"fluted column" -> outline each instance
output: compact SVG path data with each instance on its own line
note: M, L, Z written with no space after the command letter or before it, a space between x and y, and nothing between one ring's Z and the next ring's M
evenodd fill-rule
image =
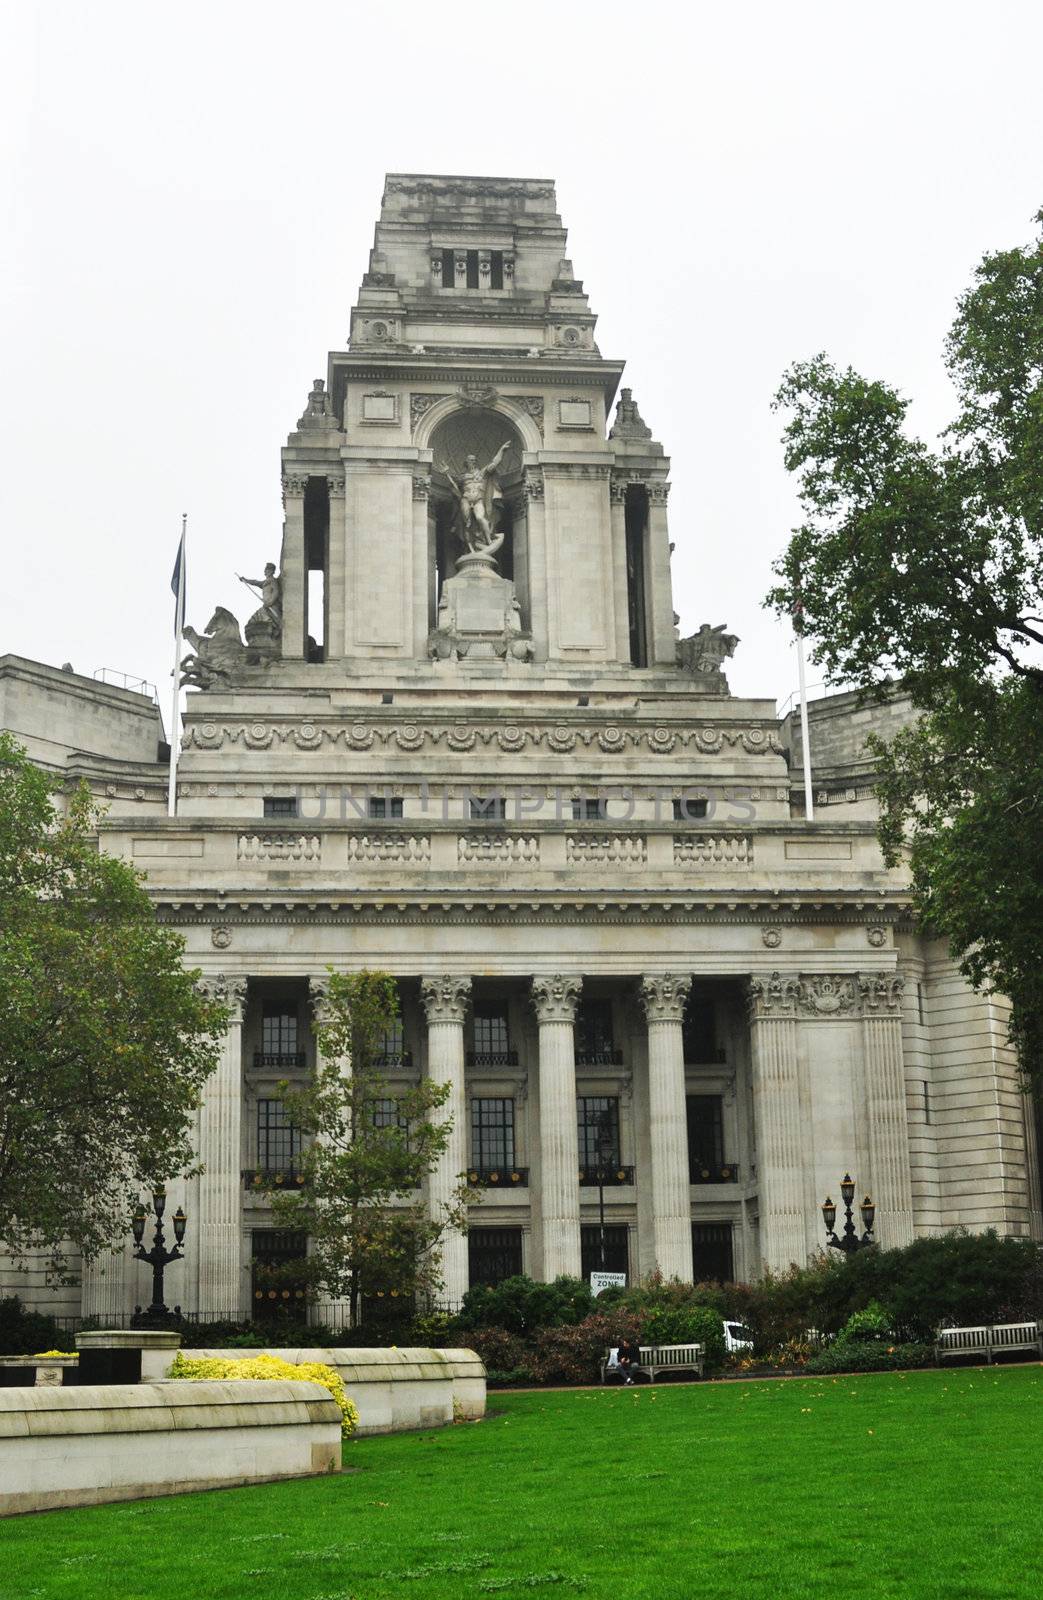
M84 1317L95 1318L103 1328L119 1327L123 1317L131 1307L132 1302L128 1288L128 1255L125 1247L113 1252L105 1251L94 1260L83 1264L82 1279L81 1312Z
M548 1282L561 1275L579 1278L581 1271L580 1218L574 1027L575 1012L582 985L581 977L560 974L532 979L531 996L539 1027L539 1080L543 1277Z
M471 978L451 975L434 975L421 978L421 997L428 1025L428 1077L435 1083L451 1085L445 1109L453 1121L447 1146L431 1173L428 1186L429 1213L434 1221L441 1218L467 1166L467 1113L464 1062L464 1024L471 993ZM447 1229L442 1238L442 1265L445 1302L452 1307L458 1306L469 1285L467 1236L457 1229Z
M649 1123L651 1158L652 1225L656 1265L663 1275L692 1282L693 1264L682 1020L691 979L689 974L661 973L641 977L640 995L647 1022L648 1043Z
M304 497L308 477L295 473L283 476L283 496L285 512L281 558L282 598L282 655L284 659L303 660L306 656L307 572L305 562L304 518Z
M875 1237L882 1246L893 1247L909 1244L914 1237L910 1157L902 1037L902 978L896 974L864 976L859 980L863 1020L865 1092L872 1192L876 1207Z
M317 1081L325 1059L317 1033L329 1020L329 976L325 973L320 976L310 976L308 982L308 999L312 1017L315 1059L315 1080ZM345 1297L320 1298L313 1305L312 1321L337 1329L350 1325L350 1299ZM339 1075L343 1078L350 1078L352 1069L349 1056L341 1056L335 1059ZM322 1142L327 1136L317 1133L316 1142Z
M241 1224L242 1208L241 1145L242 1102L242 1024L247 985L245 978L219 976L202 981L201 988L230 1007L230 1017L216 1070L205 1084L200 1115L199 1157L202 1169L199 1181L197 1249L199 1254L199 1308L202 1318L238 1314L242 1298Z
M752 977L749 992L760 1221L760 1250L764 1267L783 1272L793 1261L804 1266L808 1253L805 1218L799 1058L797 1048L797 1014L800 978L774 972L768 977Z

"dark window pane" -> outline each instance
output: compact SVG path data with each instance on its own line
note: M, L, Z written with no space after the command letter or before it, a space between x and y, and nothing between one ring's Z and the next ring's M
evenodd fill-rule
M293 818L298 816L298 803L296 797L263 797L263 814L265 818L278 818L282 817Z
M477 1055L499 1054L506 1053L510 1048L507 1010L500 1006L489 1006L481 1005L475 1007L474 1022L474 1050Z
M713 1063L723 1059L717 1043L715 1009L712 1000L691 991L686 1002L682 1028L685 1063Z
M522 1270L522 1234L520 1228L472 1228L468 1230L469 1280L472 1286L480 1283L495 1285L506 1278L519 1275Z
M703 819L707 816L708 802L705 797L683 796L673 800L673 820L681 822Z
M494 250L490 256L490 287L495 290L503 289L503 252Z
M723 1100L721 1096L689 1095L686 1099L690 1180L697 1183L704 1172L714 1172L725 1164L723 1129Z
M499 1098L474 1098L471 1103L472 1119L472 1166L480 1170L501 1170L513 1168L515 1164L514 1125L514 1100Z
M397 1064L403 1057L405 1052L403 1023L401 1019L397 1019L383 1032L377 1054L386 1064Z
M581 1226L581 1276L587 1281L592 1272L601 1271L629 1273L628 1248L628 1230L626 1226L606 1226L604 1231L605 1237L604 1265L601 1259L601 1234L600 1225Z
M306 1235L299 1230L252 1230L252 1293L253 1313L256 1318L281 1314L294 1314L300 1320L305 1316L306 1290L304 1278L293 1273L293 1263L305 1259L307 1252Z
M371 796L368 800L367 810L369 819L382 820L401 819L403 815L403 799L399 797L391 797Z
M692 1223L693 1258L693 1274L695 1282L733 1282L734 1278L732 1227L731 1223L712 1223L706 1224Z
M451 288L455 287L455 252L451 249L442 249L442 288Z
M611 1055L614 1047L613 1033L612 1002L606 999L582 999L577 1009L575 1028L575 1041L577 1054L583 1056Z
M504 821L506 817L506 796L493 796L487 797L471 796L469 800L469 816L471 820L483 820Z
M617 1097L599 1096L579 1097L577 1104L579 1163L580 1168L593 1168L600 1165L617 1168L621 1165L619 1125L619 1102Z
M259 1099L257 1103L257 1141L258 1167L263 1171L285 1172L293 1170L302 1147L302 1133L292 1123L283 1103L277 1099Z
M375 1128L397 1127L404 1130L408 1127L408 1121L401 1115L399 1101L393 1097L378 1097L369 1102L371 1124Z
M466 283L468 289L477 289L479 285L479 262L477 250L467 250L466 255L467 268L466 273Z
M265 1055L290 1055L298 1052L298 1020L296 1014L280 1009L270 1011L266 1009L262 1017L262 1050Z

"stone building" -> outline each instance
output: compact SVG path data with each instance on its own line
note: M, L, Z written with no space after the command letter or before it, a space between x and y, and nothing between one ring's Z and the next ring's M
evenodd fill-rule
M250 1263L292 1259L305 1242L274 1229L263 1188L271 1173L291 1182L298 1139L277 1098L277 1081L309 1070L328 967L386 969L398 978L403 1018L385 1056L391 1088L421 1073L451 1084L452 1148L428 1187L435 1207L463 1169L480 1197L469 1232L446 1245L446 1300L508 1272L585 1274L599 1265L602 1189L609 1270L729 1279L804 1260L824 1239L819 1204L847 1169L877 1203L877 1237L891 1245L959 1224L1041 1236L1035 1137L997 1001L975 996L910 920L907 879L881 863L863 743L869 711L840 695L812 707L820 806L804 820L798 733L771 701L731 696L722 666L737 642L718 626L678 641L670 578L669 459L595 341L595 317L569 260L552 184L543 181L390 175L346 350L333 351L282 454L285 526L280 563L252 582L259 606L244 627L224 609L193 640L175 819L167 818L161 729L144 698L7 657L0 664L9 724L24 737L61 729L45 759L85 776L110 800L102 845L146 870L160 917L185 934L188 959L233 1006L233 1019L199 1119L202 1176L175 1192L189 1210L189 1250L175 1291L186 1311L219 1316L265 1308ZM83 1311L122 1315L146 1294L144 1269L120 1256L85 1274Z

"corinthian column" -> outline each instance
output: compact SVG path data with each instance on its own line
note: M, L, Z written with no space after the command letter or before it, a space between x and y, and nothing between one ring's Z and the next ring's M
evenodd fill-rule
M902 1040L902 978L895 974L862 976L859 981L863 1017L865 1098L867 1112L871 1194L877 1206L874 1234L883 1247L895 1247L910 1243L914 1237L910 1160Z
M749 994L760 1217L760 1247L763 1264L773 1271L783 1271L793 1262L804 1265L808 1252L804 1211L799 1064L797 1048L797 1014L800 978L773 972L770 977L752 977Z
M199 1156L202 1168L199 1184L199 1210L197 1240L199 1267L199 1310L202 1318L238 1315L242 1298L241 1221L242 1019L247 987L246 979L220 976L202 981L201 987L211 996L229 1006L230 1017L216 1070L206 1082L200 1114Z
M539 1027L539 1079L543 1277L548 1282L561 1275L579 1278L581 1272L578 1142L575 1072L574 1020L582 978L560 974L532 979L531 996Z
M471 993L471 977L440 975L421 978L421 997L428 1025L428 1076L433 1082L451 1085L446 1109L453 1119L448 1143L428 1179L429 1213L433 1221L441 1219L467 1163L466 1132L467 1128L463 1029ZM466 1235L457 1229L447 1229L442 1238L442 1261L445 1300L450 1307L458 1306L470 1283Z
M318 1030L330 1019L329 1002L329 976L325 973L320 976L310 975L308 982L308 1000L312 1017L315 1060L315 1080L317 1080L325 1059L318 1038ZM313 1308L313 1320L335 1329L350 1326L351 1300L344 1297L319 1297ZM340 1078L350 1079L352 1070L350 1058L342 1055L335 1060ZM315 1143L321 1143L329 1137L318 1132Z
M651 1163L652 1219L655 1261L663 1275L692 1282L693 1264L682 1020L691 980L688 974L662 973L641 977L640 996L647 1020Z

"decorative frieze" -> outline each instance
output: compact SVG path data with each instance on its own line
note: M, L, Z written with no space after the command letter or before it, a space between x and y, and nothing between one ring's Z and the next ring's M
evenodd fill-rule
M464 864L538 865L540 857L539 837L528 835L482 833L461 835L458 840L458 860Z
M648 1023L669 1022L681 1022L691 984L691 973L664 972L642 976L639 989L641 1003Z
M775 971L768 976L757 974L750 979L748 995L751 1017L754 1021L767 1017L793 1017L828 1019L856 1019L864 1017L900 1015L903 980L899 974L785 974Z
M468 976L462 976L441 974L421 977L421 999L428 1025L440 1023L463 1025L471 997L472 979Z
M573 1023L582 987L582 977L568 974L555 974L532 978L531 999L539 1023Z
M673 842L673 857L675 863L711 868L718 867L734 867L746 869L753 865L754 846L752 836L747 834L699 834L675 835Z
M643 866L647 861L647 841L644 835L634 834L567 834L566 839L566 859L569 864Z
M404 723L358 719L346 726L340 722L317 723L205 722L188 724L183 747L210 750L240 745L249 750L267 750L274 744L293 743L315 749L320 743L364 750L376 745L392 750L419 751L425 748L473 749L480 746L514 753L524 748L559 753L596 748L607 754L629 754L643 749L659 755L685 754L716 755L733 751L751 755L782 754L782 748L775 730L757 725L740 726L634 725L629 726L570 723Z
M265 833L261 834L240 834L237 839L237 859L241 862L296 862L321 860L321 836L301 833Z
M349 834L346 841L348 861L359 863L429 864L431 859L431 839L429 834L416 834L375 832Z

